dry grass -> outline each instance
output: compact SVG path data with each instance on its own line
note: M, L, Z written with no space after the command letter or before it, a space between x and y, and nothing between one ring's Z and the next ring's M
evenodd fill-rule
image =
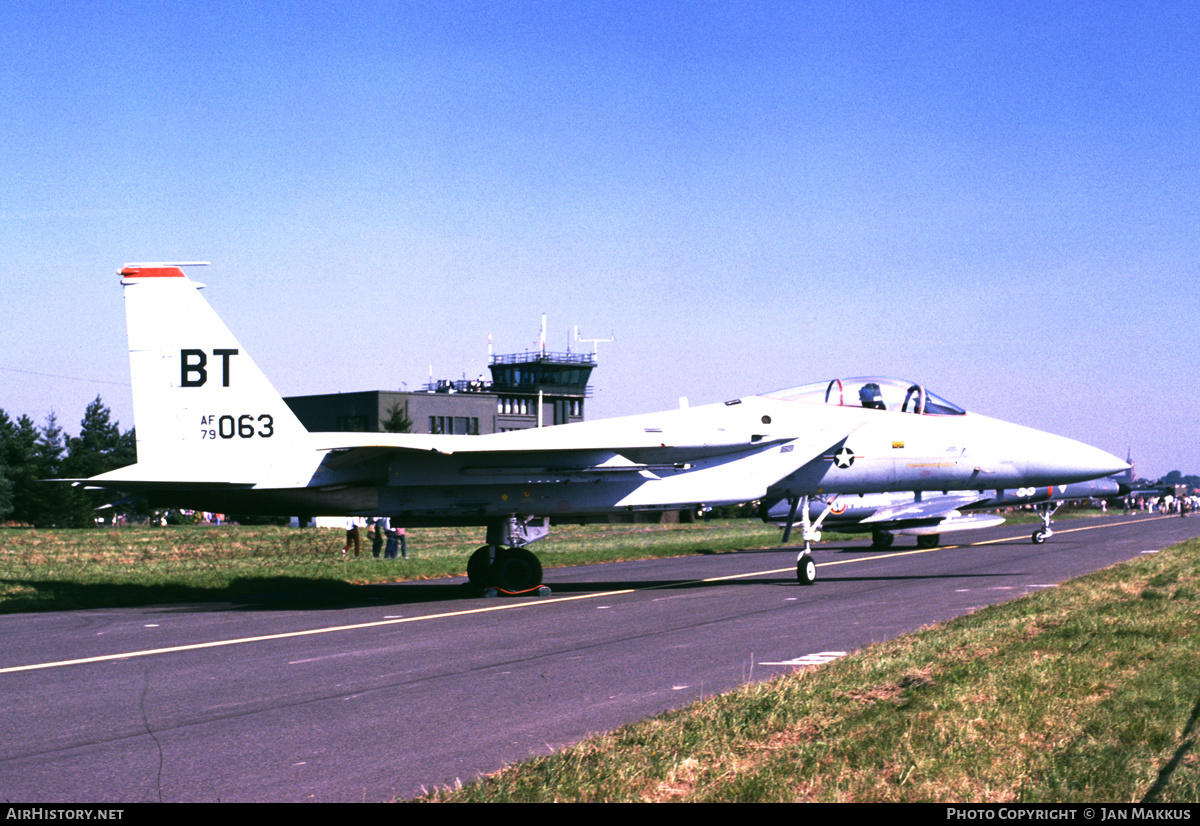
M474 784L429 795L431 801L764 801L1189 802L1200 798L1200 762L1195 749L1200 723L1200 551L1200 539L1024 599L997 606L865 650L850 657L697 703L692 707L618 730L551 756L510 768Z
M349 586L464 575L469 555L482 544L482 528L433 528L408 530L409 559L385 560L372 558L370 533L362 531L360 558L341 556L346 532L336 529L307 529L228 525L216 526L129 527L114 529L62 530L0 529L0 612L67 609L187 601L229 600L250 593L319 592L327 596L344 595ZM778 540L778 530L747 519L686 524L608 524L556 527L550 537L534 546L545 567L701 553L718 553L769 545Z

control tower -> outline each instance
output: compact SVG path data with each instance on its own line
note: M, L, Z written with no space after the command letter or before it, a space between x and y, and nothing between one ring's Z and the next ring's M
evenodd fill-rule
M489 337L489 367L493 380L489 383L483 379L433 380L433 374L420 391L371 391L290 397L285 400L309 431L385 431L440 434L477 435L584 421L584 400L593 396L588 380L597 363L595 354L549 352L545 345L545 317L539 351L493 356ZM612 339L582 339L593 343Z
M491 356L489 366L492 376L489 392L497 396L497 431L579 422L584 419L584 400L593 394L587 383L596 363L595 354L560 353L549 352L543 348L538 352Z

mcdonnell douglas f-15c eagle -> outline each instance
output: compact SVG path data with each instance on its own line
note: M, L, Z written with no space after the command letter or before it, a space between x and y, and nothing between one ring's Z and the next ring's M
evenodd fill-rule
M542 583L542 564L525 546L548 534L551 521L580 521L617 512L693 508L763 499L787 499L794 510L820 492L933 491L991 489L1065 483L1105 476L1127 467L1119 458L1079 442L969 413L911 383L876 379L840 380L666 412L475 436L308 432L198 291L202 286L175 264L127 264L120 272L125 293L138 463L85 480L83 484L144 495L154 504L227 512L385 516L404 526L486 525L487 541L468 561L471 583L511 592L531 591ZM811 584L817 572L807 543L796 564L800 583Z

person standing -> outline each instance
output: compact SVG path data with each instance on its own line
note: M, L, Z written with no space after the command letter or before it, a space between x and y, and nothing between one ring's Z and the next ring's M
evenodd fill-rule
M387 547L385 553L385 558L393 559L397 558L398 553L405 559L407 559L406 534L404 527L392 529L387 531Z
M372 540L372 552L374 558L379 558L384 545L385 536L390 526L390 521L388 517L378 517L373 520L374 528Z
M352 546L354 550L354 557L359 557L361 550L361 540L359 528L362 517L347 517L345 522L346 526L346 541L342 551L342 556L345 557Z

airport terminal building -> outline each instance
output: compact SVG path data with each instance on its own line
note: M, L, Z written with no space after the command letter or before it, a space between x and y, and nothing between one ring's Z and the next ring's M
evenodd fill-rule
M584 421L585 400L592 395L588 380L596 365L595 354L558 353L543 351L490 356L491 383L481 379L431 382L418 391L368 391L291 397L284 399L307 429L314 432L342 431L379 432L407 424L407 429L398 432L477 435Z

